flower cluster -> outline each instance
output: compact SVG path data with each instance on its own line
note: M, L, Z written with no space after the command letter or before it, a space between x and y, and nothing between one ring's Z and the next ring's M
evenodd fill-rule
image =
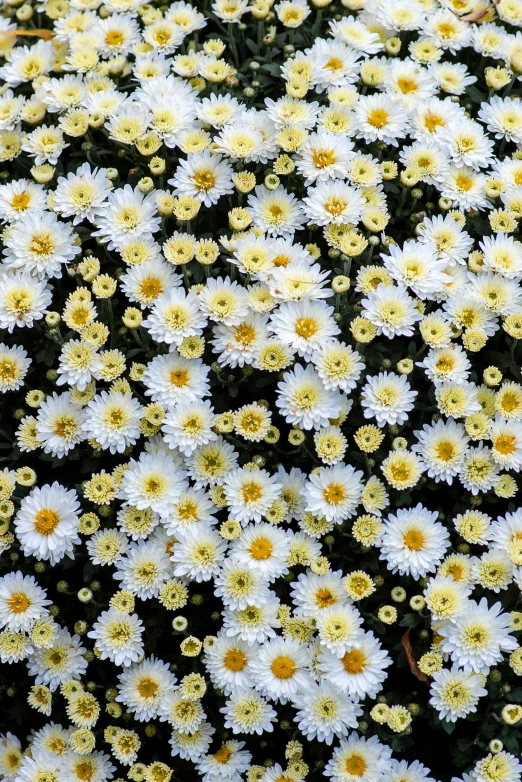
M522 241L522 99L522 0L239 0L144 2L135 0L3 0L0 21L0 388L3 398L0 438L0 780L7 782L170 782L187 776L211 782L521 782L522 673L522 510L516 506L522 468Z

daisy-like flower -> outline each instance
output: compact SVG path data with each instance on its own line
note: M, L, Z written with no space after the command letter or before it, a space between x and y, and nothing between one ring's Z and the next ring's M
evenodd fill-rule
M37 439L42 445L45 452L57 457L62 458L84 439L83 426L85 419L84 409L72 400L68 392L59 395L54 393L46 398L41 404L38 410L37 423Z
M273 723L277 718L277 713L253 688L236 687L224 706L220 711L225 717L225 729L231 729L234 735L241 733L262 735L266 732L273 733Z
M47 203L45 196L45 192L42 186L27 180L21 179L0 185L0 220L7 222L12 222L20 220L29 213L43 211L45 210Z
M387 782L435 782L434 778L429 775L431 771L415 759L411 764L404 760L391 759L388 763L385 778Z
M246 526L240 537L231 545L231 555L235 557L238 562L254 571L267 581L271 582L288 572L287 559L290 549L289 540L285 532L271 524L265 523L250 524ZM252 600L248 604L254 604L258 601ZM254 471L254 475L259 471Z
M401 286L391 286L381 283L361 301L362 308L362 315L377 327L377 334L383 334L389 339L398 336L413 336L415 323L422 319L422 315L415 306L414 302L408 294L405 288Z
M36 620L48 614L47 606L52 602L46 598L46 592L40 587L33 576L24 576L21 571L8 573L0 578L0 625L12 631L29 631Z
M181 276L174 272L172 265L156 257L152 257L131 267L120 277L121 289L131 302L137 302L142 309L152 306L158 297L181 284ZM130 251L132 246L129 242L122 245L121 253L125 256L126 249Z
M210 401L206 400L198 403L193 401L181 402L167 414L163 422L162 427L165 442L172 448L177 448L186 456L190 456L199 446L204 445L216 439L217 435L212 429L216 419Z
M466 165L459 160L460 165L450 165L447 171L442 173L438 187L442 196L448 199L457 207L464 210L477 209L484 209L488 204L485 192L486 177L475 169ZM474 162L474 158L470 153L470 157Z
M227 278L209 278L204 288L198 296L201 310L206 316L216 322L222 323L228 327L238 325L248 315L248 300L243 288L238 283Z
M502 416L496 415L494 420L490 425L489 436L492 444L491 453L493 459L497 464L506 469L512 469L519 472L522 467L522 422L502 418Z
M155 356L147 366L142 378L145 388L145 395L151 397L153 402L160 402L168 408L173 408L182 403L201 399L209 394L209 385L208 381L209 367L198 358L189 360L181 356L175 349L167 354Z
M469 372L471 365L467 357L466 353L460 345L453 344L447 348L435 348L431 349L425 359L416 365L425 369L426 376L438 387L442 382L452 382L460 385L468 380Z
M172 180L168 181L174 188L175 193L179 195L195 197L208 207L212 206L224 195L233 191L232 175L233 170L229 163L223 160L220 155L212 155L206 150L200 154L189 155L187 159L181 161Z
M34 556L39 560L49 560L52 566L66 555L72 557L75 544L80 542L77 530L80 506L75 489L67 490L57 481L51 485L47 484L41 487L35 487L22 501L14 521L14 528L25 556Z
M374 698L381 689L387 677L386 668L392 664L392 660L372 633L368 631L359 633L348 651L340 656L327 648L322 648L318 664L326 680L330 682L341 691L346 693L354 700L369 697Z
M142 641L143 623L136 614L128 614L111 607L108 611L103 611L99 616L88 636L95 640L96 647L100 652L101 659L108 659L120 666L128 666L136 662L143 653L144 649Z
M24 348L16 345L10 347L0 342L0 392L5 393L9 391L15 391L23 386L26 375L32 362Z
M29 675L35 677L35 683L47 685L52 693L63 683L72 679L80 679L87 669L87 662L84 657L86 649L82 646L78 635L71 635L65 628L60 628L53 639L52 644L44 648L38 648L28 657L27 666Z
M326 608L320 612L316 620L319 640L321 647L324 647L340 657L350 650L359 639L361 633L362 617L357 609L349 605L334 606Z
M459 479L464 487L474 495L477 495L481 492L486 492L495 486L500 472L500 466L495 460L491 449L480 443L478 446L469 448L463 458L459 473Z
M261 646L251 664L252 671L257 689L264 695L275 701L286 703L288 699L292 699L299 690L308 690L312 682L309 671L309 655L305 646L291 638L276 638L265 643Z
M197 771L202 775L202 779L207 782L241 782L243 773L249 768L252 755L248 750L244 750L245 742L230 740L224 743L216 752L201 757L196 764ZM244 5L245 11L247 6L247 0L227 0L227 8ZM219 7L221 0L217 0L213 7Z
M155 199L152 195L144 196L137 187L133 190L130 185L115 189L110 192L103 210L96 220L97 229L92 236L98 236L102 242L107 244L109 250L120 248L125 240L155 233L158 229L161 219L157 214Z
M150 508L161 516L167 517L172 507L178 499L185 486L185 473L178 468L172 459L165 458L166 454L142 453L138 460L130 459L129 468L124 472L119 496L130 504L140 509Z
M318 350L324 342L328 342L341 331L333 319L334 308L326 305L323 301L305 300L298 302L283 303L272 315L268 328L278 339L289 346L305 359L309 360L313 352Z
M259 522L277 496L281 487L276 478L272 477L267 471L258 469L252 470L245 468L237 468L226 476L224 483L224 492L231 516L241 522L255 521Z
M355 188L345 182L335 180L320 182L316 187L308 189L308 195L303 200L305 216L316 225L341 224L357 224L361 218L364 205L360 192Z
M300 732L309 740L316 738L330 746L336 738L341 738L348 735L349 730L357 727L359 718L362 713L362 708L351 701L347 694L340 691L329 682L317 684L313 683L309 690L298 693L293 699L293 704L298 710L294 718Z
M234 558L228 560L215 580L215 596L221 598L224 604L231 610L245 610L249 605L260 606L270 597L266 582L261 571L248 567L250 566Z
M509 614L503 613L501 604L497 603L489 608L486 598L482 598L479 603L469 600L466 612L455 620L450 620L439 626L437 631L441 637L441 645L442 651L450 656L454 664L467 672L487 674L492 666L502 661L504 652L512 651L517 645L515 638L509 633L510 625Z
M468 449L469 440L463 426L450 419L446 422L439 420L434 425L425 424L422 430L413 432L419 441L411 448L414 452L418 453L426 466L428 476L434 478L435 482L444 481L451 485L455 476L459 473L463 458Z
M467 609L467 599L470 594L470 589L464 584L457 581L451 576L447 576L439 574L429 580L424 595L428 607L433 617L436 621L461 616Z
M348 166L353 154L353 142L339 135L322 130L316 133L310 134L305 145L300 150L296 163L298 171L305 177L305 187L318 181L322 182L331 179L346 179L348 172Z
M147 329L153 339L157 342L161 342L178 347L186 337L197 336L201 335L206 324L206 317L200 309L197 295L192 290L187 294L180 288L173 288L157 297L147 318L143 322L143 327Z
M322 344L318 350L313 352L311 360L326 389L337 389L346 393L354 390L365 366L359 353L344 343L333 340L329 340L326 344Z
M331 758L325 768L324 774L334 782L375 782L383 776L391 758L391 751L387 745L380 743L376 736L366 739L353 732L346 739L342 739L339 747L335 749Z
M501 98L497 96L492 96L488 102L483 102L478 113L478 119L485 124L490 132L495 134L496 139L504 138L518 144L522 143L522 101L517 97L513 97Z
M383 372L378 375L369 378L362 390L362 396L361 405L364 410L365 419L375 418L378 426L382 427L386 424L402 424L407 420L408 414L413 408L417 392L412 390L405 376L387 372Z
M61 129L55 126L42 125L25 137L22 149L27 152L30 157L34 157L35 161L35 165L41 165L47 163L51 165L56 165L63 150L69 146L64 140L63 134Z
M437 521L438 513L429 511L419 503L415 508L397 510L396 514L390 514L386 521L380 545L380 558L386 560L391 571L410 575L416 578L424 577L428 572L433 572L442 559L449 545L449 535L445 527Z
M125 705L137 721L144 722L156 718L159 714L161 703L167 693L172 689L176 682L176 677L171 673L168 665L153 656L139 663L135 663L126 668L118 677L118 693L116 700Z
M138 401L130 394L103 392L88 403L83 424L83 432L85 437L100 443L101 447L108 450L112 453L123 453L128 446L134 444L140 436L140 421L142 414L142 408Z
M419 226L419 241L423 244L434 246L438 257L449 265L464 264L469 251L473 245L473 240L460 224L448 216L437 215L431 218L426 217Z
M385 267L399 284L410 288L416 296L422 299L431 299L434 294L444 292L445 286L450 280L444 270L448 264L446 259L437 257L437 251L436 246L418 242L406 242L401 250L392 243L389 248L389 255L382 255Z
M484 237L479 246L483 253L484 263L485 267L504 276L509 279L519 279L522 275L522 244L511 237L502 234L498 234L492 237Z
M14 225L9 236L4 242L4 265L8 268L20 269L24 271L28 271L40 279L62 277L62 266L72 261L82 249L74 243L74 235L72 229L68 223L60 222L54 213L45 212L29 213Z
M122 588L128 590L143 600L157 597L164 584L169 579L170 569L170 562L168 554L156 545L156 541L150 540L144 542L132 543L124 556L118 562L118 568L114 574L114 578L121 582Z
M357 102L354 111L354 121L357 128L357 137L362 139L366 142L382 141L393 146L398 146L398 140L406 136L409 112L400 99L387 94L376 94L369 96L361 96Z
M304 490L307 503L306 508L315 515L339 523L354 515L360 502L363 485L361 480L364 473L355 470L352 466L340 463L330 467L321 467L316 474L311 474Z
M189 526L183 533L181 542L175 544L171 558L174 565L174 575L178 577L185 577L197 582L208 581L218 574L223 562L227 546L226 542L207 522Z
M297 199L280 184L275 190L269 190L264 185L255 187L255 195L248 195L248 205L253 218L254 225L264 232L272 236L291 236L305 224L305 217Z
M319 429L329 424L329 419L337 417L341 409L342 398L336 389L327 389L323 384L320 377L309 364L305 369L297 363L295 369L284 374L283 381L278 384L278 393L276 404L288 422L306 429Z
M316 92L320 93L333 86L344 86L357 80L360 54L340 40L326 40L318 37L311 49L305 51L314 61L313 84Z
M87 219L94 224L100 215L108 195L112 189L112 185L105 175L105 170L92 169L88 163L84 163L74 173L70 173L65 177L59 177L54 197L53 209L65 217L73 217L73 226Z
M232 446L221 437L203 446L198 447L187 460L188 473L195 482L196 489L208 485L222 484L227 475L237 467L237 454Z
M103 367L100 355L96 346L80 340L69 340L63 347L59 358L58 375L56 383L59 386L67 384L75 387L80 391L84 391L89 384L93 379L97 378Z
M252 686L253 682L252 664L257 657L259 646L254 643L248 643L238 638L232 638L220 632L214 643L205 653L204 664L213 683L228 695L235 692L237 688L248 688Z

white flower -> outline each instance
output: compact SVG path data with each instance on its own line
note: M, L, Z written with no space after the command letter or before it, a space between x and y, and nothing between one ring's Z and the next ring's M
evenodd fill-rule
M167 181L174 187L175 194L194 197L201 201L205 206L209 207L218 202L221 197L233 191L232 175L233 170L229 163L223 161L220 155L212 155L206 150L201 153L188 156L187 160L181 160L173 179Z
M4 240L4 263L7 268L13 268L31 272L40 279L58 277L62 276L62 265L71 262L82 249L74 243L74 235L71 227L68 223L60 222L55 214L47 212L29 212L12 227L8 238Z
M446 576L442 574L438 574L429 580L424 593L425 600L434 620L443 620L460 616L467 610L467 599L470 594L470 590L466 584L456 580L451 576Z
M52 602L46 598L46 592L38 584L33 576L24 576L21 571L8 573L0 578L0 626L13 631L23 631L28 632L35 621L48 613L47 607Z
M431 299L435 293L445 292L445 285L451 281L444 270L448 264L446 259L437 257L437 247L433 244L414 242L406 242L401 250L392 243L389 248L389 255L382 254L384 265L399 284L410 288L416 296L422 299Z
M27 667L29 675L35 677L35 684L45 684L53 692L63 683L72 679L80 679L87 669L87 662L84 657L86 649L82 646L78 635L71 635L67 629L60 627L50 647L36 649L28 658Z
M102 448L107 449L112 453L123 453L128 446L135 444L140 436L140 421L142 414L141 404L131 395L118 392L109 393L103 392L88 403L83 424L83 433L87 439L96 440Z
M75 489L68 490L56 481L52 485L47 484L41 487L36 487L21 501L20 508L14 519L14 528L25 556L34 556L39 560L49 560L53 566L66 555L72 558L75 544L81 543L77 531L80 505Z
M358 719L362 714L362 708L351 701L349 697L328 682L317 684L312 684L309 691L298 693L293 699L293 704L298 710L294 718L300 732L309 740L316 738L330 746L335 738L340 738L346 736L350 728L355 729L358 724Z
M203 782L242 782L242 774L249 768L252 757L251 752L242 749L246 743L230 740L224 743L215 753L207 755L199 759L196 764L196 769L202 776ZM228 9L240 6L246 10L247 0L226 0ZM214 7L224 3L224 0L217 0Z
M438 257L451 265L465 263L469 251L473 246L473 239L463 228L461 224L452 219L449 215L437 215L433 217L426 217L418 227L419 241L423 244L434 245Z
M248 301L243 288L235 281L225 278L208 278L204 289L199 295L200 309L207 317L215 322L222 323L227 326L237 326L248 315Z
M232 610L245 610L249 605L262 606L269 598L270 594L267 583L264 578L264 574L258 569L251 567L249 562L245 563L233 556L224 563L219 575L214 580L214 595L221 598L225 606Z
M377 334L383 334L390 339L396 336L413 336L415 323L423 318L404 287L386 285L381 282L376 289L368 293L366 297L361 302L362 308L362 315L377 327Z
M69 340L62 348L59 360L59 365L57 370L58 376L56 383L59 386L67 384L75 387L82 392L91 381L97 377L102 368L101 360L97 347L81 340Z
M405 376L386 372L382 372L378 375L369 378L362 390L361 405L364 409L364 418L376 418L377 425L381 427L387 424L403 424L408 418L408 414L414 407L414 401L417 395L416 391L412 390Z
M348 605L332 605L319 613L316 620L320 644L338 656L341 657L353 647L360 639L363 618L355 607Z
M289 638L276 638L263 644L252 661L251 666L257 689L264 695L283 704L289 699L293 698L299 690L308 689L312 682L309 671L309 655L305 646L296 640Z
M305 224L305 217L298 201L293 194L287 192L283 186L279 185L275 190L270 190L263 186L256 186L254 195L248 195L248 205L253 218L254 225L271 236L291 236Z
M26 374L32 362L24 348L16 345L10 347L0 342L0 392L5 393L9 391L17 391L24 383Z
M298 302L288 302L281 304L272 315L268 328L278 339L289 346L306 360L310 359L313 352L317 351L323 345L339 334L340 330L333 318L334 308L327 305L322 301L305 300Z
M247 525L239 538L232 543L231 550L231 555L235 557L237 561L247 567L267 581L272 582L288 572L287 559L290 549L289 540L285 531L271 524L264 522ZM257 600L251 600L249 604L256 604ZM254 476L260 471L254 471Z
M105 174L105 170L92 169L88 163L84 163L74 173L70 173L65 177L59 177L56 190L54 196L53 209L65 217L73 217L73 226L79 223L87 218L91 223L95 223L102 212L106 199L112 188L112 184Z
M121 289L131 302L137 302L142 309L152 306L158 297L165 293L170 289L180 286L182 280L181 276L175 273L171 264L164 261L158 257L151 257L134 266L132 266L120 277ZM132 248L133 241L123 242L120 253L125 254L126 249ZM153 242L151 243L150 252L157 252Z
M386 560L391 571L410 575L416 578L424 577L428 572L432 572L440 562L450 544L448 531L440 522L436 521L439 513L429 511L419 503L415 508L407 509L398 509L396 514L390 514L385 522L385 526L380 545L380 558Z
M354 515L360 502L363 485L362 483L363 473L355 470L352 466L339 463L329 467L320 467L316 474L310 474L309 479L304 488L306 500L306 509L315 515L339 523Z
M252 674L252 664L258 653L259 646L255 643L249 643L238 638L231 638L220 632L214 643L205 653L204 663L211 679L215 685L229 695L239 688L251 687L253 683Z
M172 690L177 678L170 672L168 664L152 656L139 663L135 663L125 669L118 677L118 694L115 700L124 704L137 721L147 722L159 715L161 703L168 691Z
M164 584L168 579L170 574L170 561L168 553L157 546L155 541L150 540L144 542L132 543L125 554L118 562L118 568L114 573L114 578L121 583L122 588L131 592L143 600L157 597Z
M92 235L99 237L102 242L108 244L108 250L119 249L125 240L155 233L158 230L161 218L157 215L155 197L151 194L145 197L136 187L133 191L131 186L127 184L122 188L115 189L110 192L102 213L97 218L96 224L97 229Z
M375 735L367 740L354 732L349 735L348 740L342 739L339 747L334 750L332 757L325 767L324 774L334 782L377 782L382 779L391 758L391 751L388 746L380 743Z
M44 211L46 207L47 203L45 196L45 192L42 186L25 179L21 179L0 185L0 219L7 222L17 221L21 219L29 213Z
M159 402L169 409L173 408L181 403L192 402L201 399L209 394L208 376L210 369L201 359L195 359L189 360L179 355L175 349L165 355L156 355L148 365L143 375L142 381L145 386L145 395L151 397L153 402Z
M522 468L522 422L503 418L498 413L490 424L489 431L489 437L491 441L491 456L496 463L505 469L512 469L518 473Z
M217 435L211 430L216 418L209 400L200 402L190 401L181 402L167 414L162 425L162 430L165 442L172 448L178 448L184 456L189 456L200 446L217 439Z
M325 388L320 377L308 363L305 369L298 363L293 370L285 373L282 381L277 385L278 393L276 404L288 422L306 429L319 429L329 424L329 419L337 417L341 409L342 399L339 393L335 390Z
M437 631L441 637L441 645L442 651L450 656L454 664L468 672L488 673L491 666L495 665L503 660L503 652L513 651L517 645L515 638L509 633L510 625L510 618L508 613L502 613L502 604L496 603L489 608L486 598L482 597L479 603L469 600L466 612L455 620L450 620L439 626Z
M409 112L399 99L387 94L376 94L369 96L361 96L357 102L354 111L354 121L357 128L357 137L362 139L366 142L383 141L388 144L398 147L398 141L406 136Z
M88 636L95 640L96 647L101 653L101 659L109 659L119 666L128 666L137 661L144 651L142 640L143 624L137 615L124 613L111 607L108 611L103 611L99 616Z
M281 487L277 480L264 470L250 470L246 468L238 468L227 475L224 484L224 491L231 516L242 522L247 522L252 520L259 521L276 498Z
M311 360L326 389L338 389L346 393L354 390L365 366L359 353L344 343L330 339L327 343L323 343L318 350L313 352Z
M428 476L434 478L435 482L444 481L451 485L455 476L459 473L462 461L468 449L469 439L463 426L450 419L446 422L439 420L433 425L425 424L422 430L413 432L419 442L412 447L412 451L418 453L426 466Z
M173 460L166 459L164 454L141 453L138 461L131 459L129 465L123 476L119 496L139 509L149 508L166 518L185 487L185 473L178 468Z
M320 129L317 133L310 134L306 142L300 150L296 163L298 171L305 177L305 187L317 181L321 182L331 179L346 179L348 172L348 166L353 154L354 145L350 140L339 135L328 132Z
M47 397L41 404L38 410L37 421L38 432L36 436L41 443L45 452L62 459L71 450L84 439L82 428L85 418L85 413L82 407L72 401L68 392L59 395L55 393Z
M444 382L453 382L458 384L462 384L467 382L471 365L463 348L457 344L452 344L447 348L432 348L422 362L417 363L417 366L423 367L428 378L437 386Z
M241 733L262 735L266 732L273 732L273 723L277 718L277 713L254 689L243 687L237 687L220 711L225 717L225 729L231 728L234 735Z
M364 204L360 191L343 181L334 180L321 182L314 188L309 188L307 197L303 199L305 216L313 223L318 225L339 224L350 224L357 225L361 218Z
M206 324L206 317L200 309L198 296L191 290L187 295L182 288L174 288L158 296L155 300L148 318L144 320L142 324L148 331L155 341L178 347L186 337L201 335Z
M184 532L181 541L175 544L171 558L174 565L174 575L180 577L186 576L191 580L198 582L208 581L218 574L225 556L227 545L225 540L207 523L200 523L187 528Z
M374 698L382 688L387 676L385 669L391 665L392 661L387 652L381 648L381 644L371 632L360 633L349 650L340 656L326 648L321 650L318 665L325 678L341 691L346 692L353 699Z

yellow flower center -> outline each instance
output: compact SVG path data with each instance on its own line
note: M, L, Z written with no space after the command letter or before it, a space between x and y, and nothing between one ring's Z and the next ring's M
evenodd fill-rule
M226 654L223 661L225 666L229 671L236 672L242 671L245 667L247 663L247 658L245 654L240 650L234 649L230 649Z
M281 655L274 659L271 665L272 672L276 679L287 680L293 677L297 669L293 660L287 656Z
M419 530L414 529L410 529L405 533L403 538L404 544L409 550L414 551L419 551L423 547L424 543L424 537L423 533Z
M60 519L59 515L55 511L45 508L36 513L34 527L35 531L44 536L48 536L52 534L58 526Z

